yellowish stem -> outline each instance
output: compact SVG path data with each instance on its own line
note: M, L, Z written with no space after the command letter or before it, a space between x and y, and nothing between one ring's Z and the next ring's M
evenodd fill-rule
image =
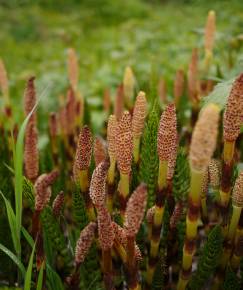
M111 158L110 156L110 165L108 171L107 177L107 181L109 184L113 184L115 179L115 170L116 162L115 158Z
M233 160L235 145L235 142L233 141L229 141L225 140L224 143L224 149L223 153L224 161L227 165L228 164Z
M228 240L234 241L233 240L235 235L235 231L236 232L240 217L242 208L238 207L237 207L233 205L233 213L232 215L230 224L228 234L227 236Z
M81 191L81 192L85 192L89 189L89 185L88 170L80 170L79 175L79 183Z
M191 204L199 208L200 206L200 198L204 174L205 173L196 171L192 168L191 169L191 180L190 184L189 201L189 208ZM188 213L186 219L186 240L192 240L196 239L197 235L197 230L199 221L199 217L198 216L196 220L191 220L191 218ZM194 252L187 252L184 244L183 252L182 269L186 271L190 270L191 268L193 256ZM187 275L187 277L183 277L182 272L183 271L181 271L178 284L177 285L177 290L180 290L185 289L188 282L190 278L190 275Z
M139 160L140 146L140 138L138 138L134 137L133 140L133 152L134 162L137 164Z
M158 186L159 190L163 190L161 189L166 188L167 184L167 175L168 165L168 161L164 161L166 160L162 161L159 161L159 167L158 182Z
M121 172L120 177L120 179L118 187L119 188L119 192L126 198L129 194L129 175L123 174Z

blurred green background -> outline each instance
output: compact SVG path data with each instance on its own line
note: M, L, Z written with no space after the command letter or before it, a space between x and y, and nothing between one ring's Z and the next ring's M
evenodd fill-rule
M215 52L215 67L220 68L222 75L227 79L242 67L243 56L241 39L243 31L243 1L167 1L123 0L89 0L81 1L73 0L13 1L1 0L0 5L0 19L1 23L0 36L0 54L6 65L11 83L11 98L19 102L23 93L24 83L28 76L34 74L37 78L37 87L40 92L50 83L49 89L44 102L45 110L55 109L58 95L64 93L68 84L66 68L67 48L71 47L75 48L78 54L80 66L80 90L90 103L98 103L105 87L110 87L114 90L121 81L124 69L127 65L131 65L135 73L140 88L145 89L152 69L157 71L159 75L163 75L168 83L169 93L171 89L171 85L176 69L181 68L187 69L192 47L201 47L200 53L203 54L203 32L208 10L215 9L217 18L217 36ZM238 67L230 71L223 68L230 62L230 57L235 57ZM19 105L16 109L16 116L19 111Z

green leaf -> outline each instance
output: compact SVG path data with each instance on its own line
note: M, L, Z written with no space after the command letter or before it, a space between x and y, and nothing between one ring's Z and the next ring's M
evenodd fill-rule
M49 206L45 206L47 207L42 211L41 216L41 220L43 227L43 229L50 240L51 243L52 251L57 251L63 259L65 267L67 271L68 272L72 266L73 260L72 253L71 255L70 250L67 246L67 244L63 233L59 224L57 220L54 216L52 210L53 209Z
M147 206L148 208L154 205L158 173L158 163L159 165L157 150L157 133L159 120L157 104L154 104L153 108L148 117L148 121L146 122L143 139L142 138L141 155L141 160L139 172L139 178L140 182L145 182L148 187L148 199Z
M229 266L226 271L225 278L223 285L223 290L240 290L241 288L239 282L239 278L237 276Z
M11 205L10 203L5 197L1 191L0 192L0 193L5 203L6 208L7 212L8 220L11 232L12 239L15 251L17 252L17 246L18 240L17 240L16 223L16 218Z
M25 277L24 290L31 290L31 279L32 275L33 261L35 249L35 244L34 244L31 255L29 261L27 271Z
M176 162L175 171L173 178L173 197L175 198L176 202L183 202L185 205L187 201L190 184L190 172L189 165L185 151L181 146L178 151Z
M31 247L32 249L34 245L34 241L30 234L28 233L26 229L22 226L21 229L23 235L28 243Z
M25 269L23 264L22 263L15 254L14 254L3 245L0 242L0 250L2 251L11 258L13 262L17 265L21 272L24 277L25 274Z
M76 223L76 225L79 230L81 230L87 225L89 221L86 210L85 203L83 196L80 193L80 189L78 185L74 184L72 192L73 209L74 219Z
M44 261L43 261L40 269L38 277L37 286L36 290L42 290L43 279L43 275L44 265L45 265Z
M224 109L225 106L227 102L228 97L230 93L234 79L233 79L222 82L216 85L213 91L206 97L202 99L203 106L205 106L211 103L217 104L220 108L220 109Z
M154 272L152 284L152 290L155 290L164 289L165 277L164 272L165 274L166 264L166 259L165 250L163 247L160 251L159 255L159 259Z
M48 282L47 280L48 288L48 289L57 290L64 290L63 284L59 276L52 268L48 263L47 265L47 276Z
M222 253L223 245L223 237L220 225L216 225L210 232L208 236L208 238L199 257L199 259L197 269L190 280L186 289L189 290L199 290L203 288L206 283L213 274L215 270L218 265Z

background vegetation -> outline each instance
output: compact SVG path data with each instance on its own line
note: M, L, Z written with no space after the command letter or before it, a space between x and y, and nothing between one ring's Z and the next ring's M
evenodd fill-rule
M80 89L89 102L95 105L99 105L101 96L105 86L114 89L121 82L124 70L127 65L132 66L141 89L145 89L151 70L155 70L166 79L170 93L171 85L176 69L181 68L186 69L189 61L192 48L196 46L203 47L203 39L202 35L207 13L210 9L215 9L217 17L217 37L215 51L215 59L223 75L227 72L224 68L237 49L238 66L231 72L226 73L236 75L243 61L242 42L238 37L242 37L243 17L243 5L241 1L171 1L111 0L57 1L53 0L39 1L35 0L10 1L2 0L0 8L1 29L0 34L0 54L6 65L11 83L11 96L18 103L23 94L24 82L28 76L34 74L37 78L37 84L40 91L50 83L52 84L44 101L45 111L49 111L55 107L58 95L63 92L67 85L66 60L67 47L74 47L79 55L80 69ZM15 117L19 115L19 107L16 107ZM227 80L232 76L226 75Z

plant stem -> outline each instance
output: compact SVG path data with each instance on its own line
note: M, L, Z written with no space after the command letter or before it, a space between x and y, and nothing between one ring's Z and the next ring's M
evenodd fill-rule
M242 209L243 208L237 207L233 205L233 213L232 215L230 224L228 233L227 238L228 239L232 241L233 241L237 227L239 222Z
M167 178L168 162L166 161L160 161L159 164L158 185L158 189L157 191L155 208L152 225L152 231L150 247L150 254L148 263L147 267L147 271L146 280L148 287L151 285L156 264L159 249L160 239L161 230L162 226L164 211L165 200L167 195Z
M128 286L129 290L133 290L141 288L138 282L138 272L137 263L135 259L135 237L127 237L127 262L126 266L127 270L127 274L128 280L127 278Z
M129 175L121 173L120 174L120 180L118 185L119 197L119 203L120 207L121 217L124 218L125 211L128 198L129 192Z
M231 186L231 182L233 165L233 158L234 154L235 142L225 141L224 143L223 162L222 174L221 187L220 193L221 203L221 207L227 207L229 202Z
M200 216L200 196L203 180L203 172L198 172L191 168L191 179L189 197L188 201L189 205L186 220L186 236L184 244L183 253L182 269L180 275L179 281L177 286L177 290L184 290L190 278L191 274L192 260L196 247L197 229Z
M88 216L90 221L94 221L96 218L96 217L93 204L89 195L89 183L88 170L80 170L79 175L79 183L81 192L84 197L85 202Z
M113 201L115 190L115 173L116 161L114 158L110 158L110 165L108 170L107 179L107 207L110 213L112 213L113 209Z
M134 138L133 141L133 155L135 164L137 164L139 160L140 146L140 138Z
M108 250L102 250L103 269L104 275L104 281L105 287L107 290L111 290L114 289L113 281L112 276L112 262L111 249L106 249Z

